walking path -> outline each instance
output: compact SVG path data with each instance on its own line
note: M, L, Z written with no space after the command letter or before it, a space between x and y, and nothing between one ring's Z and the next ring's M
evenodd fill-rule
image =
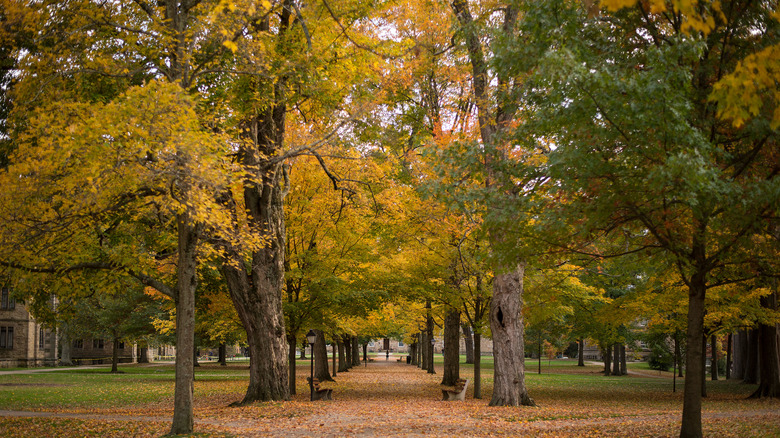
M374 357L374 361L338 374L335 381L323 384L334 389L334 401L308 402L308 392L296 395L291 402L279 403L263 403L237 408L228 408L225 403L198 406L197 398L195 412L196 432L221 431L238 436L269 436L292 437L327 436L351 437L390 436L422 437L439 436L626 436L634 426L641 428L645 435L662 436L677 427L681 417L678 409L620 409L621 399L593 400L587 410L566 405L562 408L553 406L549 398L546 406L536 408L516 407L488 407L488 399L474 400L470 390L465 402L440 402L440 374L429 374L392 356L386 359L383 353ZM115 411L81 413L53 412L0 411L0 417L22 417L91 420L102 424L134 422L148 424L155 423L159 429L167 428L172 418L162 408L145 415L143 410L128 408L121 411L121 415ZM777 424L780 420L780 411L777 404L769 404L765 409L756 404L747 410L734 409L703 413L704 422L715 424L741 419L760 424ZM309 373L308 367L298 369L301 382ZM724 433L717 436L741 436Z

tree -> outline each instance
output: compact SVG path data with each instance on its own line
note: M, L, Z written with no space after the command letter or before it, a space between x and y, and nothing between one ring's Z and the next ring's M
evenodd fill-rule
M633 7L600 16L597 9L586 10L550 4L561 16L560 40L550 43L551 29L545 28L535 37L549 48L533 81L529 82L527 125L520 135L548 151L551 199L545 226L555 226L561 219L576 231L578 245L560 244L579 253L596 253L589 245L592 236L606 236L614 247L600 256L659 250L672 260L688 291L686 364L687 368L681 436L701 436L702 348L707 291L720 286L753 278L772 244L763 245L756 238L776 216L776 189L780 181L776 175L776 132L771 127L774 101L768 99L749 121L731 123L719 117L713 100L726 105L715 84L722 78L744 73L743 62L777 45L777 22L771 18L774 6L768 3L715 3L704 9L684 1L666 11L665 4L629 2ZM751 32L756 22L767 32ZM541 136L555 146L535 141Z

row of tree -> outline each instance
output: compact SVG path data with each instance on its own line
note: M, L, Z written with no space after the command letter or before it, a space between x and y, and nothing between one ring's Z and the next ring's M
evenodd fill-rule
M525 324L539 334L565 324L575 339L591 338L613 352L639 317L660 333L685 334L686 378L682 436L701 436L704 341L712 335L757 326L762 361L760 394L777 396L780 379L777 339L778 214L780 207L777 148L778 12L775 2L549 1L343 2L174 0L114 2L2 0L0 40L3 75L0 224L3 260L17 293L77 303L94 293L118 295L129 277L170 299L178 353L173 433L191 433L195 313L215 340L245 335L252 363L244 402L288 399L294 387L295 348L310 327L321 331L315 355L323 355L326 335L352 365L361 339L405 333L425 364L437 314L448 346L460 330L473 333L476 352L484 335L493 338L496 379L490 405L534 404L524 385Z

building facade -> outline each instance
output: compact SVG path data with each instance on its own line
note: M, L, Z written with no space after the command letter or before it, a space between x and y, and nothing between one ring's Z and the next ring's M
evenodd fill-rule
M58 349L56 331L50 330L36 321L29 313L22 302L17 302L11 295L11 289L2 286L0 298L0 368L21 367L55 366L57 362L57 353Z

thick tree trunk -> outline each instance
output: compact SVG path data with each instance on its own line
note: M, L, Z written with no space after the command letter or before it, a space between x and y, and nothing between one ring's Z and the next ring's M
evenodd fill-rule
M472 333L470 327L467 323L462 323L462 330L465 342L466 364L474 364L474 345Z
M111 373L119 373L118 367L119 359L119 345L120 341L118 337L114 336L113 338L112 353L112 366Z
M177 214L178 245L177 286L175 293L176 321L176 353L174 399L174 411L170 434L191 434L194 426L193 404L194 378L193 356L194 352L195 294L197 283L197 261L196 252L199 236L199 229L191 224L191 219L187 213Z
M758 389L750 396L753 398L760 398L764 397L775 398L780 397L780 349L778 345L778 330L780 330L780 325L776 324L768 325L764 324L760 324L757 330L758 334L759 352L759 370L760 380ZM774 311L778 310L778 302L777 293L776 291L771 294L760 298L762 307Z
M322 382L327 381L334 381L330 374L328 365L326 340L324 334L321 330L314 330L317 335L314 347L314 352L313 352L315 364L314 376Z
M297 361L296 353L296 347L297 343L296 336L288 334L287 336L288 352L288 370L289 374L288 378L289 390L290 395L294 395L297 393L296 388L296 359Z
M474 399L482 399L481 390L481 335L475 331L473 336L474 336L474 347L475 353L474 360L474 380L473 384L474 388Z
M301 346L300 344L300 359L302 360L306 360L307 358L306 353L308 346L309 345L305 342L302 342Z
M583 367L585 366L584 361L584 338L583 340L582 338L578 340L578 366Z
M367 364L368 359L367 354L368 345L369 344L365 343L363 345L362 343L363 357L363 361Z
M758 362L759 358L759 335L758 329L749 329L747 336L747 353L745 362L743 382L747 384L757 384L759 380L759 366Z
M524 265L520 264L511 272L497 272L493 281L493 295L490 308L490 321L493 338L494 366L494 390L490 406L505 406L536 405L529 396L525 387L524 352L524 335L523 320L521 312L522 302Z
M411 358L410 364L416 366L417 364L417 350L418 344L415 342L410 345L410 349L409 353Z
M357 336L353 336L351 340L352 352L351 359L352 357L352 363L353 367L360 367L360 345Z
M141 346L139 346L138 363L149 363L149 356L148 352L149 350L148 345L144 344Z
M604 348L603 347L602 352L604 364L604 375L606 376L610 376L611 374L612 349L608 346Z
M702 358L704 357L703 344L705 342L703 326L704 321L706 285L703 273L697 272L690 281L687 323L686 371L687 377L685 381L682 420L680 438L702 438L701 410L704 372Z
M719 376L718 373L718 365L717 342L717 338L715 334L711 334L711 380L717 381Z
M342 340L337 342L338 352L338 372L347 372L348 370L346 358L346 347Z
M454 386L460 377L459 372L459 333L461 329L460 324L460 313L456 310L450 310L445 317L444 332L444 349L443 354L444 358L443 365L443 378L441 384L449 386Z

